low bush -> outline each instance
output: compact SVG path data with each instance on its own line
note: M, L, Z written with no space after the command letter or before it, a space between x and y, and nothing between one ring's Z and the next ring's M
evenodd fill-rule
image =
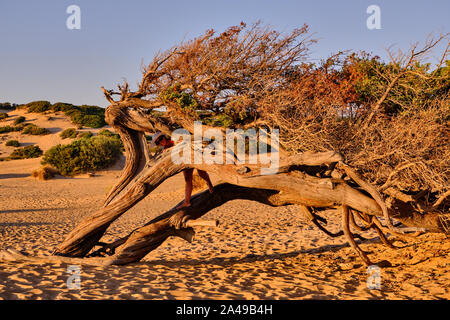
M9 126L2 126L4 127L0 127L0 134L3 133L7 133L13 131L13 127Z
M2 120L8 118L8 114L3 112L0 112L0 120Z
M24 116L20 116L16 118L14 122L14 125L17 125L24 122L26 119Z
M11 159L21 159L36 158L40 157L43 153L43 152L38 146L30 145L32 146L28 146L21 148L15 149L9 157Z
M72 104L60 102L57 102L51 106L51 110L52 110L55 112L60 112L58 111L65 112L72 110L74 107L74 105Z
M29 124L23 128L23 134L34 135L46 135L51 133L48 129L39 127L33 124Z
M59 174L58 170L52 167L48 166L44 166L40 168L33 171L31 174L32 177L42 180L48 180L52 178L56 175Z
M19 147L20 145L20 143L16 140L8 140L5 145L8 146Z
M88 131L84 131L86 132L79 132L78 134L78 138L89 138L93 136L92 132Z
M5 133L7 133L16 131L20 131L24 128L21 126L2 126L4 127L0 127L0 134Z
M99 131L98 135L101 136L105 136L110 138L115 139L117 140L121 147L122 150L123 148L123 143L121 139L119 134L118 133L114 133L107 129L102 129L104 130Z
M105 118L105 109L97 106L93 106L85 105L78 106L68 103L58 102L52 105L49 101L34 101L27 104L21 105L16 107L25 109L29 112L38 113L63 112L70 117L72 122L79 127L83 127L98 128L102 127L106 125Z
M5 103L0 103L0 109L7 110L12 110L16 109L17 105L18 104L12 104L8 102L3 102Z
M63 139L72 138L76 138L78 134L78 132L73 128L68 128L70 129L66 129L60 133L60 137Z
M61 174L66 176L70 176L81 173L103 169L113 164L118 158L121 153L121 147L120 140L103 136L94 136L96 137L78 139L67 145L58 145L53 147L46 152L43 157L42 164L48 164L58 169Z
M48 101L34 101L25 105L25 106L30 113L42 113L51 109L51 103Z
M98 135L106 136L107 137L116 138L120 139L120 135L116 133L114 133L107 129L103 129L98 132Z
M102 107L94 106L83 105L81 106L73 106L73 108L65 112L66 115L70 116L72 122L77 125L87 127L94 128L98 128L102 127L106 125L104 112L106 111Z

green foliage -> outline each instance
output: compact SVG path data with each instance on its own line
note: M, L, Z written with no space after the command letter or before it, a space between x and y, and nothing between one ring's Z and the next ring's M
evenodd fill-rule
M14 110L17 106L17 104L12 104L8 102L3 102L5 103L0 103L0 109L7 110Z
M0 120L2 120L8 118L8 114L3 112L0 112Z
M23 134L34 135L46 135L51 133L48 129L39 127L33 124L29 124L24 127L22 132Z
M67 145L58 145L53 147L46 152L42 161L42 164L49 164L58 169L61 174L69 176L85 172L103 169L114 163L118 158L121 153L121 148L120 143L117 139L104 136L94 136L96 137L78 139Z
M52 105L49 101L35 101L27 104L22 107L27 108L28 112L43 113L49 111L60 112L64 112L66 116L70 116L72 122L80 127L100 128L106 125L104 112L105 112L104 108L96 106L92 106L86 105L78 106L68 103L58 102Z
M76 138L78 134L78 132L73 128L70 128L66 129L60 133L60 137L63 139L72 138Z
M188 113L193 114L196 112L199 107L197 100L190 94L186 92L181 91L181 87L179 84L175 84L160 93L160 99L165 103L175 103L182 110Z
M120 139L120 135L116 133L114 133L107 129L103 129L99 131L98 135L102 135L103 136L116 138Z
M411 110L419 107L426 108L432 105L434 100L441 98L445 98L450 89L450 60L445 61L446 64L435 70L431 70L431 64L417 62L408 67L406 71L399 64L390 62L388 63L382 61L377 57L372 57L365 53L355 54L348 56L343 70L340 70L341 78L355 78L354 89L358 96L358 104L363 105L368 105L377 101L384 93L389 84L388 79L391 81L395 76L400 75L397 83L387 96L382 105L384 113L389 115L398 114L407 114L416 113L418 110Z
M8 140L5 145L8 146L19 147L20 145L20 143L16 140Z
M93 136L92 132L88 131L84 131L86 132L79 132L78 134L78 138L89 138Z
M21 131L27 126L31 124L29 124L21 123L17 125L13 127L12 126L12 131Z
M120 145L122 150L123 148L123 143L121 139L119 134L118 133L114 133L107 129L102 129L98 134L99 136L103 136L108 137L112 139L115 139Z
M41 156L43 152L42 151L38 146L36 146L30 145L32 146L28 146L21 148L15 149L12 153L9 158L12 159L20 159L37 158Z
M213 126L222 127L228 128L232 126L234 122L232 118L229 115L225 114L218 114L218 115L208 118L204 118L205 124Z
M8 133L9 132L14 131L13 128L14 127L8 126L2 126L4 127L0 127L0 134L4 133Z
M17 131L21 131L23 128L23 126L14 126L16 127L10 126L2 126L4 127L0 127L0 134L5 133L7 133Z
M42 113L51 109L51 103L48 101L34 101L25 105L25 106L30 113Z
M70 116L72 122L77 125L87 127L94 128L98 128L102 127L106 125L104 112L106 111L102 108L97 106L90 106L85 105L81 106L73 106L73 108L65 112L66 115Z
M26 119L24 116L20 116L16 118L14 122L14 125L17 125L24 122Z
M55 112L60 112L58 111L65 112L69 111L73 109L74 109L74 105L72 104L60 102L57 102L51 106L51 109Z

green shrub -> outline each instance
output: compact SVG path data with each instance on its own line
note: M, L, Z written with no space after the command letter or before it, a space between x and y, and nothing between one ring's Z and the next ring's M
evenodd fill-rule
M26 105L28 112L37 113L42 113L51 109L51 103L48 101L34 101L27 104Z
M105 118L105 109L97 106L93 106L85 105L78 106L68 103L58 102L52 105L49 101L34 101L24 105L16 106L19 108L25 108L29 112L39 113L58 112L63 112L70 117L72 122L80 127L100 128L106 125Z
M116 133L114 133L107 129L103 129L98 132L98 135L102 135L108 137L115 138L119 138L120 140L120 135Z
M93 136L92 132L88 131L84 131L86 132L79 132L78 134L78 138L89 138Z
M8 118L8 114L3 112L0 112L0 120L2 120Z
M38 146L35 146L31 145L33 146L28 146L21 148L15 149L12 153L9 158L12 159L19 159L36 158L41 156L43 152Z
M75 124L87 127L94 128L98 128L102 127L107 124L106 123L104 119L104 116L98 115L90 115L84 114L80 111L75 111L70 114L71 121Z
M24 116L20 116L16 118L14 122L14 125L17 125L24 122L26 119Z
M74 109L74 105L72 104L60 102L57 102L51 106L51 109L55 112L61 111L62 112L66 112L71 110Z
M22 132L24 133L22 134L35 135L46 135L51 133L48 129L39 127L33 124L29 124L24 127Z
M199 105L197 101L190 93L182 92L180 84L176 84L159 93L160 99L164 102L174 102L184 111L191 113L195 112L198 109Z
M20 126L13 127L11 126L2 126L4 127L0 127L0 134L5 133L7 133L16 131L20 131L24 128Z
M123 148L123 143L121 139L119 134L118 133L114 133L107 129L103 129L97 134L100 136L104 136L117 140L121 147L122 150Z
M75 128L70 128L65 130L60 133L60 137L63 139L72 138L76 138L78 134L78 133Z
M5 133L7 133L13 131L13 127L9 126L2 126L4 127L0 127L0 134Z
M30 124L21 123L13 127L10 127L13 129L10 131L21 131L27 126L32 125Z
M204 119L205 123L212 126L223 127L227 128L233 125L233 120L229 115L225 114L220 114L214 117Z
M94 106L83 105L81 106L73 106L73 108L65 112L66 115L70 116L72 122L77 125L82 126L93 128L98 128L102 127L106 125L104 112L106 111L102 107Z
M5 145L8 146L19 147L20 145L20 143L16 140L8 140Z
M42 164L49 164L58 169L61 174L69 176L90 171L96 171L108 167L116 161L121 153L121 147L119 139L110 138L103 136L96 136L90 138L78 139L67 145L58 145L53 147L46 152L42 161Z

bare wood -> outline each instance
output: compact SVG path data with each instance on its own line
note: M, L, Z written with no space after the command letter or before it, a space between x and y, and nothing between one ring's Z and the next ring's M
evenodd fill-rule
M448 190L448 191L444 193L444 194L439 197L439 198L433 205L434 208L438 208L450 195L450 190Z
M347 206L343 205L342 208L342 226L343 230L348 242L353 249L355 250L366 265L372 265L372 263L365 252L359 248L354 239L353 235L350 230L349 223L349 211Z
M56 256L33 256L27 255L23 253L13 249L8 249L0 251L0 261L13 262L23 262L39 264L48 263L62 263L78 265L104 266L111 265L113 259L108 257L104 258L79 258Z
M216 227L219 225L219 221L217 220L188 220L185 224L185 226L186 228L191 227L195 227L199 226L206 227Z

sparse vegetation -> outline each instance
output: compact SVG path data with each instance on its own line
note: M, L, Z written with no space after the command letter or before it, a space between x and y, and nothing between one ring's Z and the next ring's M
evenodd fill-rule
M5 103L0 103L0 109L7 110L12 110L17 109L15 108L19 105L12 103L14 104L12 104L8 102L3 102Z
M102 135L107 137L116 138L120 139L120 135L116 133L114 133L107 129L103 129L99 131L98 135ZM151 140L151 137L150 138Z
M19 147L20 145L19 141L15 140L8 140L5 145L8 146Z
M78 138L89 138L93 136L92 132L88 131L84 131L86 132L79 132L78 134Z
M33 101L23 106L27 109L28 112L33 113L42 113L51 109L51 103L48 101Z
M121 153L121 145L119 139L111 138L104 136L94 136L96 137L78 139L67 145L58 145L53 147L46 152L43 157L42 164L48 164L53 166L58 169L61 174L67 176L103 169L114 163L118 158Z
M48 180L52 178L56 175L59 174L58 170L50 166L42 166L41 168L34 170L31 174L31 176L40 180Z
M122 150L123 148L123 143L121 139L119 134L118 133L114 133L107 129L101 129L103 130L99 131L98 136L103 136L111 138L117 140L121 147Z
M57 102L51 106L51 109L55 112L66 112L72 110L74 107L74 105L72 104L60 102Z
M52 105L49 101L34 101L27 104L20 106L20 108L26 108L28 112L38 113L59 112L63 112L70 117L72 122L80 128L83 127L98 128L102 127L106 125L104 113L105 109L97 106L82 105L78 106L68 103L58 102Z
M73 128L70 128L66 129L60 133L60 137L63 139L72 138L76 138L78 134L78 132Z
M12 153L8 158L12 160L17 159L21 159L36 158L40 157L43 153L43 152L38 146L30 145L32 146L28 146L21 148L15 149Z
M24 122L26 119L24 116L21 116L17 117L14 121L14 125L17 125Z
M3 112L0 112L0 120L2 120L8 118L8 114Z
M70 110L65 112L66 115L70 116L72 122L77 125L92 128L98 128L102 127L106 125L104 111L104 109L97 106L81 105L83 106L75 106Z
M24 127L22 132L23 134L34 135L46 135L51 133L48 129L39 127L33 124L29 124Z
M17 131L21 131L23 130L23 126L2 126L4 127L0 127L0 134L5 133L13 132Z

